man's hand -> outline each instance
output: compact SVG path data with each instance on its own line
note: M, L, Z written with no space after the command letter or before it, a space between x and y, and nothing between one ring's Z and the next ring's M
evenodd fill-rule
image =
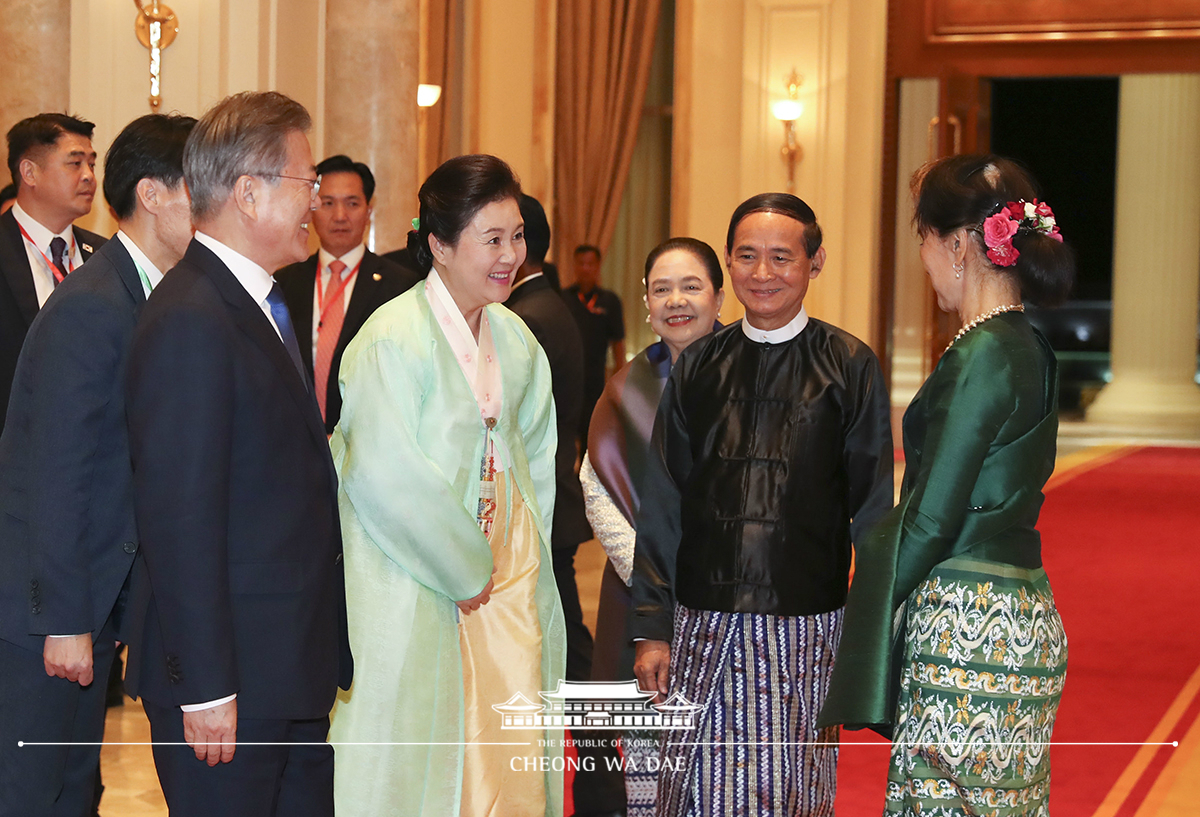
M231 761L235 752L237 717L237 700L233 700L208 709L192 712L182 712L185 741L194 749L197 759L205 761L210 767Z
M64 678L72 682L76 682L83 686L89 686L93 680L93 642L90 634L60 637L46 636L43 653L45 670L48 676Z
M645 692L658 691L653 703L659 703L665 700L667 693L667 685L670 661L670 644L664 641L648 640L635 641L636 654L634 668L635 675L638 680L640 689Z
M491 592L494 588L494 580L490 579L487 584L480 594L471 599L455 602L464 615L468 615L475 610L489 601Z

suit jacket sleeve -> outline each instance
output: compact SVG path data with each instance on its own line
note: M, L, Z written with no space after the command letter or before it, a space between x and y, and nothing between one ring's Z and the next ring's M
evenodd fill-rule
M433 399L419 372L422 363L416 363L401 345L388 339L364 343L360 337L348 349L340 371L344 401L340 424L341 446L339 472L342 486L359 521L377 547L418 582L456 601L476 597L486 585L494 568L491 551L486 538L447 474L419 445L417 435L426 398ZM473 403L460 410L477 412ZM451 356L447 365L456 366Z
M197 308L172 311L170 318L139 326L131 353L128 396L131 453L133 457L136 516L168 661L175 658L184 670L171 686L177 705L215 700L239 692L230 591L227 533L230 498L230 472L233 454L234 350L227 326L214 316Z
M692 469L692 456L680 392L682 365L677 365L667 381L655 419L646 472L641 488L641 501L638 516L632 583L633 611L630 636L670 642L672 638L675 597L674 587L677 557L681 538L681 489Z
M23 353L38 364L29 368L34 406L31 413L28 446L37 454L30 460L30 530L33 540L31 574L40 580L42 614L31 618L33 635L89 633L93 627L89 553L80 552L87 535L96 451L113 385L122 355L121 335L103 301L71 294L56 302L53 314L47 314L30 337Z

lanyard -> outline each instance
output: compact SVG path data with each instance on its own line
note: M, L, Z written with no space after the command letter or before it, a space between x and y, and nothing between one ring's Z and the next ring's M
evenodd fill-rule
M323 288L320 273L316 277L316 283L318 307L318 329L323 323L325 314L331 304L339 301L342 296L347 285L356 275L361 265L361 259L351 271L350 274L341 278L336 288L332 293L327 293L329 288Z
M18 223L19 230L25 239L34 247L45 262L56 283L61 283L64 277L57 267L49 257L36 243L29 235L25 228ZM69 264L68 272L73 272L75 268L74 260L75 250L75 244L73 232L72 233L68 254Z
M588 299L581 290L577 294L580 301L591 314L601 314L596 312L596 306L599 292L597 287Z
M138 273L141 282L144 288L146 296L148 297L152 290L153 286L150 281L147 273L143 269L141 265L135 260L134 262L135 268Z

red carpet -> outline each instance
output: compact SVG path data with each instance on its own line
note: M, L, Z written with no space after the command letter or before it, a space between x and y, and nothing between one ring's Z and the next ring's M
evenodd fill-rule
M1083 466L1052 478L1041 519L1043 557L1068 634L1070 654L1067 683L1053 739L1051 804L1054 817L1092 817L1134 759L1138 746L1073 746L1068 743L1148 741L1172 706L1176 707L1154 740L1178 740L1200 713L1200 696L1179 694L1200 665L1200 635L1194 603L1200 547L1200 449L1125 449L1092 468ZM882 746L844 746L839 763L838 814L853 817L881 814L888 750ZM1105 805L1105 814L1117 817L1134 814L1173 749L1145 749L1135 768ZM863 732L844 732L843 742L870 740Z
M1194 600L1200 565L1200 449L1128 448L1090 458L1064 457L1048 487L1040 525L1043 536L1043 557L1069 638L1068 679L1053 738L1051 807L1055 817L1132 817L1174 750L1166 747L1120 746L1067 745L1072 743L1178 741L1200 714L1200 631ZM874 817L882 812L889 745L869 732L843 732L839 764L838 817Z

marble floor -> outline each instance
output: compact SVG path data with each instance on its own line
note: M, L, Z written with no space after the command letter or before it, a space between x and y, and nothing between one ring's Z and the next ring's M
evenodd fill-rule
M107 713L105 743L101 756L102 776L106 786L100 810L103 817L167 817L168 811L155 773L151 751L149 725L140 703L127 699L123 707L110 708ZM581 545L576 561L577 575L585 621L590 629L594 631L600 584L605 560L604 552L595 539Z

